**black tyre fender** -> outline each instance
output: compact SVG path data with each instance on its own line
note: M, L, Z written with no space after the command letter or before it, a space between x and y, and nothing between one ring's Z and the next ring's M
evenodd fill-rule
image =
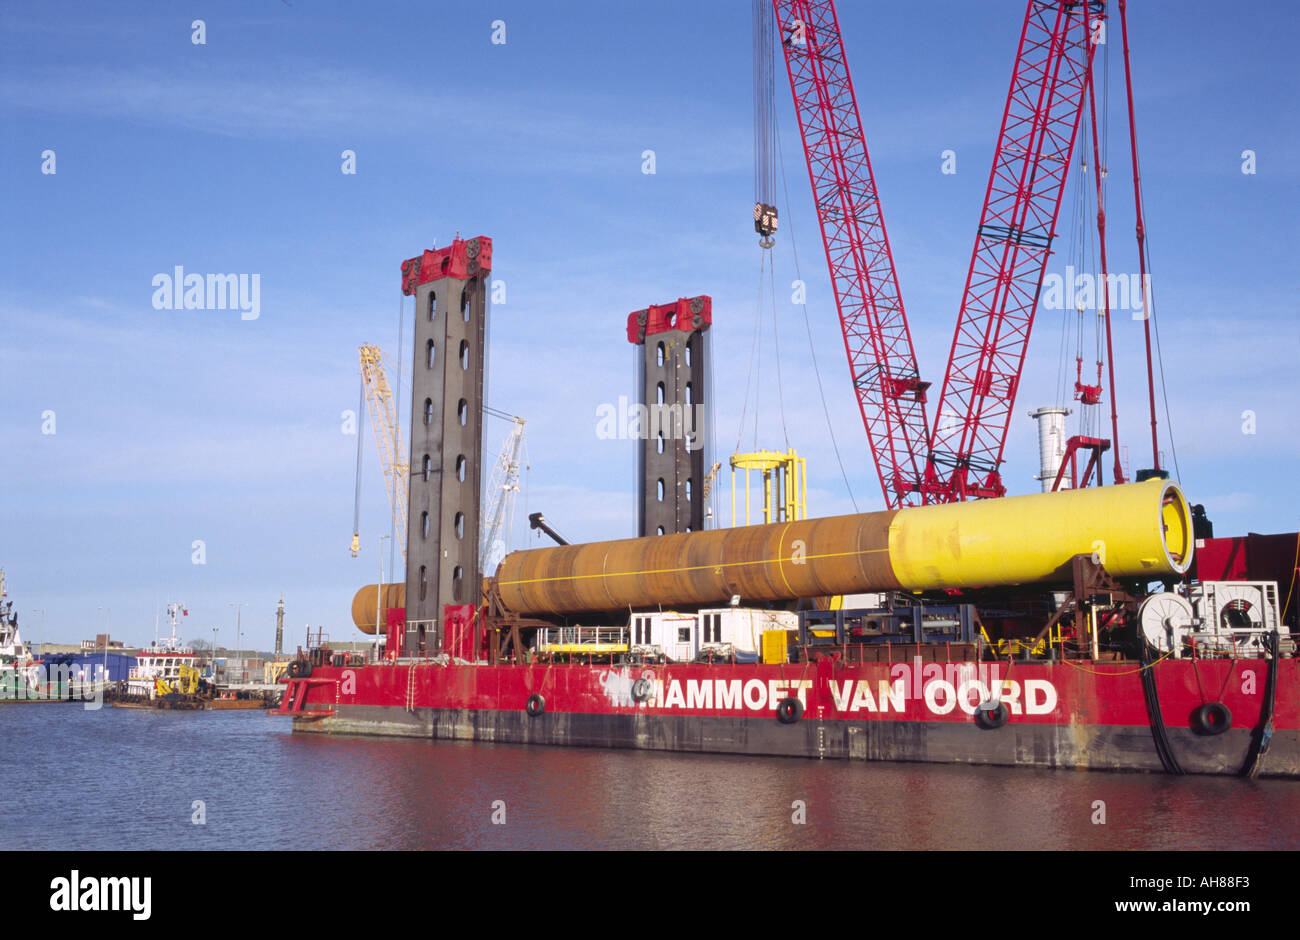
M529 717L536 718L545 712L545 698L539 694L533 693L527 700L525 706L525 710Z
M303 677L303 668L304 664L298 660L294 660L289 663L286 671L289 678L297 679Z
M640 677L632 684L631 695L633 700L639 702L646 701L649 697L653 688L651 681L644 677Z
M1227 731L1232 725L1232 713L1222 702L1211 702L1203 705L1196 709L1192 717L1193 724L1196 729L1204 734L1217 735Z
M976 721L982 729L995 730L1004 726L1009 718L1009 710L1005 703L1000 700L993 703L983 703L976 709ZM985 707L991 704L994 707Z
M776 707L777 718L781 723L790 724L798 722L804 713L803 703L797 698L788 697L781 700Z

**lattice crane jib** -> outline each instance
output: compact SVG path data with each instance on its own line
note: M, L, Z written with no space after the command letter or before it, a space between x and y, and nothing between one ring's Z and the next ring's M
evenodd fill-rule
M886 501L892 507L914 504L924 498L919 491L929 436L925 407L927 383L921 381L865 141L834 3L829 0L773 0L779 38L784 54L853 384Z
M518 481L526 420L514 416L512 426L504 442L499 455L493 467L486 492L488 511L484 514L482 536L480 540L480 569L485 573L491 570L508 549L509 533L509 521L515 493L519 490Z
M1097 36L1093 26L1105 13L1101 0L1030 1L1027 9L943 387L939 399L926 474L927 493L940 502L1004 495L1000 467L1039 295L1052 244L1090 77Z
M856 396L886 501L891 507L1004 495L1000 466L1033 321L1087 89L1105 7L1103 0L1029 0L939 406L932 427L926 413L927 382L921 381L871 167L833 0L772 0Z
M386 377L386 364L381 350L375 345L363 345L358 349L368 408L379 454L397 533L397 540L404 557L406 552L407 502L409 479L409 462L404 441L399 436L395 397Z

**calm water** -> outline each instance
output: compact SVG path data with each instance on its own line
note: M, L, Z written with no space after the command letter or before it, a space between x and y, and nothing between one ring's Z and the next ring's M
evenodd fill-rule
M106 708L94 712L72 705L0 705L0 849L430 849L460 848L675 849L1300 849L1300 782L897 764L875 764L301 735L289 733L289 720L252 712L169 713ZM1106 825L1092 824L1094 800L1106 801ZM795 800L806 803L806 824L791 823ZM505 803L505 825L492 824L493 801ZM196 800L204 801L206 824L192 823Z

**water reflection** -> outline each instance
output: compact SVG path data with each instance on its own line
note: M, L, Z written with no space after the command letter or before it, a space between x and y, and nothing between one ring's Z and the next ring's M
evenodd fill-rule
M73 704L0 708L0 829L7 848L165 849L169 848L470 849L1290 849L1300 848L1300 782L907 764L875 764L325 736L290 734L287 720L248 712L172 713L106 709L91 713ZM492 824L495 800L504 802L505 825ZM807 822L794 825L795 801L803 801ZM1098 800L1105 802L1106 824L1093 824ZM202 801L205 823L194 825L195 801Z

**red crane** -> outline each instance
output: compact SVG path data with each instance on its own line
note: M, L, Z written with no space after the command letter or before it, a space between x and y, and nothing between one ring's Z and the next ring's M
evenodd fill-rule
M1005 494L1000 472L1007 433L1082 112L1095 46L1090 22L1105 13L1101 0L1087 2L1031 0L1028 6L943 387L927 461L924 488L940 502Z
M882 488L891 507L905 503L923 473L929 434L925 408L927 383L921 381L863 133L834 4L831 0L774 0L776 19L782 30L782 44L854 387Z
M1097 29L1106 11L1103 0L1029 0L933 432L926 421L926 383L920 378L876 190L833 0L773 0L830 274L858 402L887 503L892 507L1004 495L1000 466L1032 324L1090 79Z

